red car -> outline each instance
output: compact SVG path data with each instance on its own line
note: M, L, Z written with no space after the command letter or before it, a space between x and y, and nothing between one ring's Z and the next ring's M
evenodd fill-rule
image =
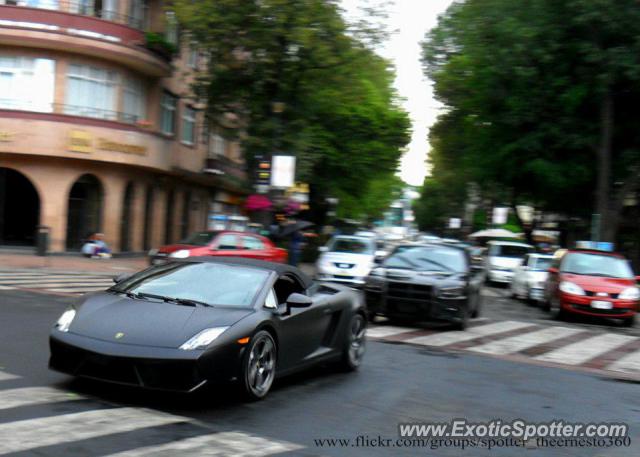
M625 325L632 326L638 309L640 298L640 290L637 286L637 281L627 260L617 253L592 250L575 249L567 251L560 259L556 260L550 269L545 292L547 307L559 317L563 317L570 313L593 316L622 319Z
M276 247L268 238L252 233L228 231L203 231L194 233L184 240L177 244L168 245L149 252L150 263L155 264L164 262L173 258L177 259L198 256L228 256L248 258L280 263L284 263L288 260L287 250Z

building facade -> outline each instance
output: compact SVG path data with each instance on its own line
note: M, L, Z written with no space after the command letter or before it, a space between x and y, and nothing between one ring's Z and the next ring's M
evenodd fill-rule
M207 228L216 215L238 216L247 178L239 143L227 140L207 126L203 105L191 95L190 85L197 73L207 68L206 56L179 33L174 18L160 0L0 0L0 245L32 245L38 225L50 230L50 251L76 251L91 232L102 232L115 252L137 252L178 240L193 231Z

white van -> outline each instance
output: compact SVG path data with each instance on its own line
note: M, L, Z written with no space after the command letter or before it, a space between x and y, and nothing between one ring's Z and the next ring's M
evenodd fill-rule
M525 255L534 252L534 247L526 243L505 241L491 241L487 243L487 280L491 282L510 284L513 278L515 269L522 264Z

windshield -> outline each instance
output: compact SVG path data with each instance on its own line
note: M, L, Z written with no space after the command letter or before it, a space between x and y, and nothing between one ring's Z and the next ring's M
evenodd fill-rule
M251 306L255 297L259 292L268 276L268 272L260 269L214 263L173 263L149 269L135 275L110 289L112 291L136 294L148 294L175 299L193 300L211 305L242 307L247 307Z
M536 257L532 258L530 262L530 266L531 270L538 271L544 271L548 270L551 266L553 259L554 258L534 258Z
M423 271L454 272L466 272L467 264L464 253L458 249L440 246L418 247L404 247L398 250L385 261L384 266L390 268L409 269Z
M329 244L329 252L349 253L360 254L373 254L375 249L373 240L366 240L342 238L336 238Z
M217 234L216 232L205 231L201 232L197 232L193 233L179 243L200 246L205 246L211 243L213 239Z
M569 253L564 256L561 266L562 273L568 273L591 276L601 276L625 279L633 279L633 273L627 261L623 259L611 256L589 253Z
M527 253L531 252L531 248L525 246L509 245L492 245L489 250L489 256L500 257L516 258L520 258L524 257Z

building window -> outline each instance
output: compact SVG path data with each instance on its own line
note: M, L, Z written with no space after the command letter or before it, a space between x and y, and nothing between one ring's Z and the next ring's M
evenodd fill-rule
M68 68L65 113L82 116L113 120L119 119L115 110L117 95L117 74L113 71L83 65L71 64Z
M175 12L171 11L166 11L165 16L165 39L170 43L178 47L178 25L176 17Z
M75 1L69 2L69 12L77 14L99 17L108 20L115 20L118 16L118 0L77 0Z
M175 126L177 102L177 97L165 91L162 96L161 103L161 117L160 122L161 132L168 135L175 135Z
M44 112L53 112L55 77L55 61L50 59L44 59L13 56L0 56L0 108Z
M146 118L146 99L144 86L141 80L133 78L126 78L123 90L123 106L125 121L128 122L135 122Z
M224 156L225 152L225 141L223 137L215 133L211 133L209 141L209 150L208 152L209 158L215 158L220 156Z
M59 9L59 4L58 0L7 0L3 2L1 0L0 3L1 4L20 6L28 6L28 7L44 9L55 10Z
M182 142L189 145L194 145L195 134L196 112L192 107L185 106L182 114L181 137Z
M144 28L145 24L147 9L147 4L146 0L131 0L130 4L129 13L129 25L136 28Z

